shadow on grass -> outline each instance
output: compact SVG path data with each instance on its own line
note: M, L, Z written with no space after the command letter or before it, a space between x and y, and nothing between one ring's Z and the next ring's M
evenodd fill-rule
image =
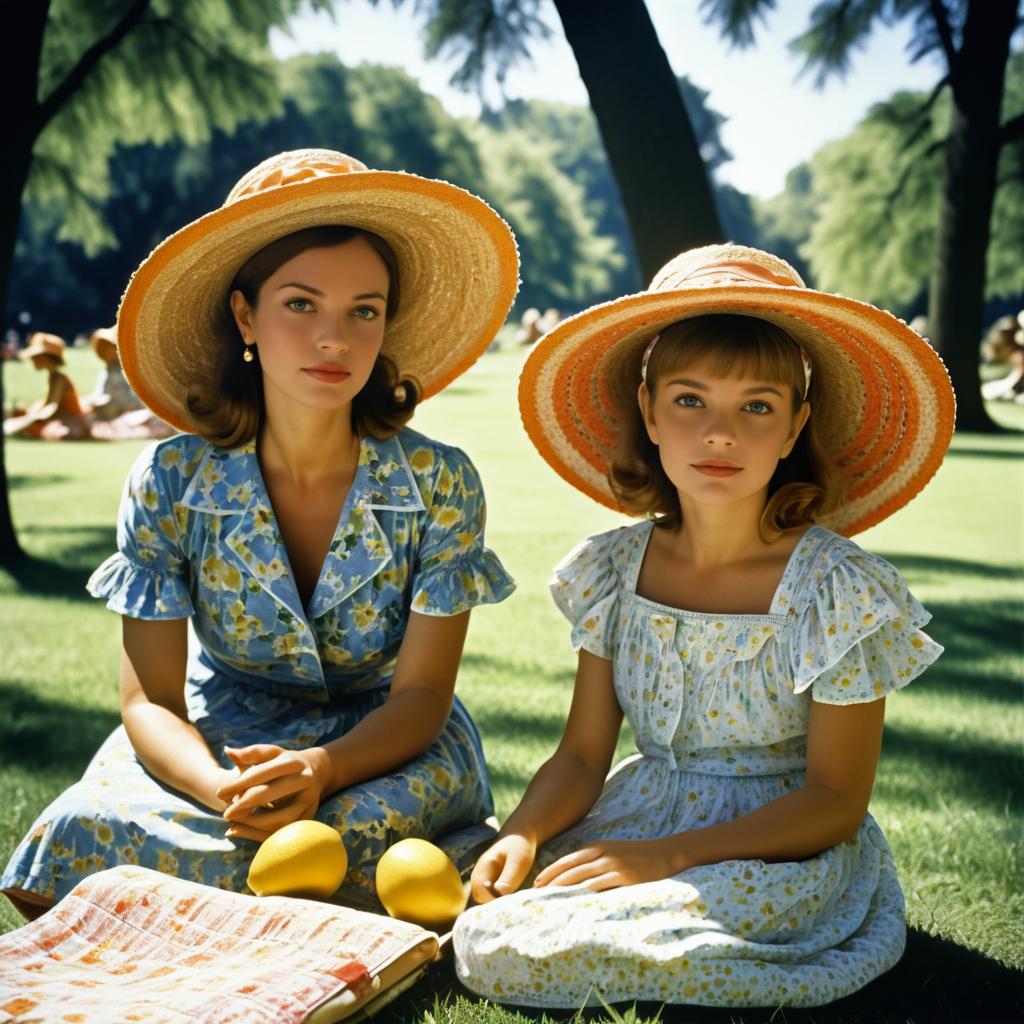
M1018 566L1003 566L987 562L977 562L948 557L939 557L916 554L891 553L883 553L885 558L893 563L909 579L916 580L933 575L975 575L985 579L1020 579L1024 574Z
M914 1020L922 1024L995 1024L1020 1020L1024 1004L1024 972L1014 970L978 952L915 929L909 929L906 953L893 969L858 992L827 1006L804 1010L788 1009L728 1009L637 1003L637 1019L652 1021L659 1012L662 1024L778 1024L895 1024ZM451 958L439 963L403 997L381 1011L375 1019L390 1024L448 1020L448 1015L435 1013L435 1003L451 1007L458 999L462 1011L454 1019L470 1022L494 1020L495 1012L488 1003L468 993L456 980ZM536 1021L601 1022L610 1020L608 1012L600 1008L580 1011L537 1010L515 1007L501 1017L501 1024ZM616 1007L624 1017L628 1007Z
M1014 448L1001 448L995 447L991 448L977 447L951 447L945 457L977 457L1003 459L1020 459L1020 451ZM1005 436L1009 435L1024 436L1024 432L1017 429L1005 427L1003 431L999 436Z
M17 592L35 596L92 601L84 588L91 573L104 559L116 550L116 531L114 527L34 527L29 525L20 528L18 532L24 536L48 534L63 539L71 535L73 543L50 543L46 546L55 552L55 557L46 558L28 557L0 572L0 582L5 575L13 580Z
M117 712L94 708L84 708L68 702L44 699L20 684L6 682L0 685L0 765L14 765L41 771L83 769L106 738L121 721Z
M8 476L8 490L23 489L33 487L48 486L66 483L73 477L63 474L12 474Z

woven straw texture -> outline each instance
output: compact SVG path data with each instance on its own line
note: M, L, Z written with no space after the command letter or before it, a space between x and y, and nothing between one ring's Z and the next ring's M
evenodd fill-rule
M213 376L220 351L231 331L227 289L238 270L251 256L274 240L301 229L326 224L355 226L380 234L395 250L401 276L402 306L387 326L382 352L394 359L403 375L411 375L421 383L425 398L437 393L471 365L484 352L504 322L518 288L518 251L510 227L481 199L454 185L402 172L373 171L346 155L324 150L304 150L276 155L243 176L220 208L192 222L162 242L135 272L123 297L118 316L119 349L125 374L137 394L158 415L187 433L193 429L184 401L189 384Z
M812 362L817 399L812 409L822 438L847 483L847 501L822 524L849 536L876 524L910 501L937 471L950 442L954 424L955 402L947 371L934 350L910 327L889 313L854 299L810 290L786 262L757 250L732 245L707 247L682 254L656 275L650 290L595 306L564 321L538 342L526 363L519 384L520 411L528 434L543 457L569 483L606 506L623 512L606 479L625 411L635 405L643 349L654 335L676 321L709 314L737 314L759 317L786 329L808 352Z

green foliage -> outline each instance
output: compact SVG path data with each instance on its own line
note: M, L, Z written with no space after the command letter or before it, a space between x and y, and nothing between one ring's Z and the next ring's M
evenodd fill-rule
M787 180L787 199L769 208L765 220L778 224L786 209L802 205L806 220L812 220L809 239L800 251L808 260L819 288L850 293L883 306L908 306L928 287L938 224L943 152L950 116L948 95L940 96L922 123L923 94L902 92L873 107L850 135L825 146L813 156L811 196L806 195L806 178ZM1002 183L995 196L987 271L987 296L1024 294L1024 263L1021 259L1021 241L1024 237L1024 179L1021 143L1002 147L999 174ZM1009 60L1004 99L1004 122L1024 111L1024 54L1018 53Z
M44 129L35 146L27 196L41 208L61 208L57 237L79 241L92 253L114 241L100 206L110 193L109 161L117 144L164 143L177 137L194 146L208 139L215 127L230 131L244 121L279 113L280 101L267 45L269 28L283 24L301 6L299 0L150 0L144 17L117 46L101 58ZM38 94L41 103L56 95L90 47L113 31L132 5L125 0L108 0L85 4L70 0L56 0L50 7L42 51ZM330 9L329 0L313 0L314 7Z

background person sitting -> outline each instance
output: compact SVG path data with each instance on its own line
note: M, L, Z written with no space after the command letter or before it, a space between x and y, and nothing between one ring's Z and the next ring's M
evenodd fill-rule
M36 331L30 338L28 346L19 354L21 359L31 360L36 370L47 370L49 378L46 396L31 405L25 413L8 418L4 423L4 436L38 438L46 440L82 439L90 436L89 424L83 413L73 382L59 369L64 363L64 340L55 335Z
M116 327L104 327L93 331L89 338L89 342L97 356L104 365L98 376L92 393L82 398L82 409L96 420L109 421L128 411L144 408L124 377L118 357Z

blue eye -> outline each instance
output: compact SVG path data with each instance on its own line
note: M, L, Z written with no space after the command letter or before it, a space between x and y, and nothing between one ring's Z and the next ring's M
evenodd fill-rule
M765 402L757 400L748 403L745 407L746 409L758 415L763 415L772 412L772 407Z
M358 318L370 321L374 320L381 315L377 309L371 306L360 306L354 311L354 315Z
M289 309L299 313L309 311L313 308L310 300L303 298L295 298L287 301L285 304Z
M700 408L704 406L702 399L697 394L685 394L676 399L677 404L687 408Z

